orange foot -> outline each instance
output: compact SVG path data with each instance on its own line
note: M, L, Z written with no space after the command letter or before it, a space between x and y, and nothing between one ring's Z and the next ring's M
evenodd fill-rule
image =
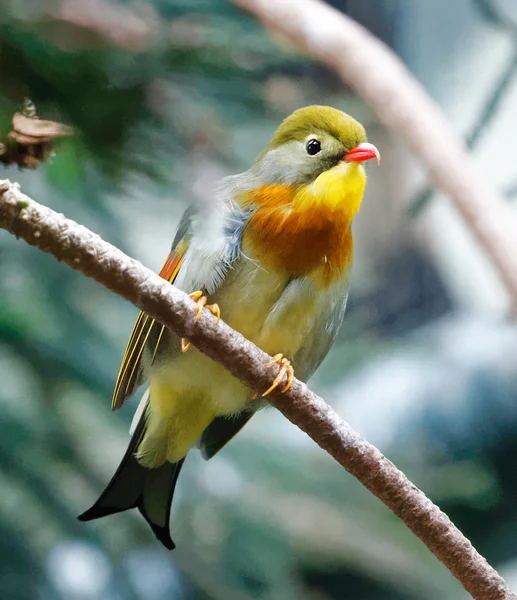
M262 398L266 396L279 386L285 376L287 376L287 384L280 390L283 393L290 389L294 376L294 370L289 360L283 357L283 354L277 354L270 362L266 363L266 366L270 366L274 364L279 364L279 372L268 390L262 394Z
M189 294L193 299L196 303L196 309L197 313L195 319L196 322L200 317L202 313L203 308L208 309L211 313L217 317L218 322L220 321L221 315L219 307L217 304L207 305L207 297L203 295L203 291L197 291ZM187 352L191 348L191 343L184 338L181 338L181 349L183 353Z

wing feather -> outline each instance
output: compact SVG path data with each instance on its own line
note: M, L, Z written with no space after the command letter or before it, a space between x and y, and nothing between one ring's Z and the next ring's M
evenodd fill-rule
M143 312L140 312L127 345L118 375L112 400L112 410L116 410L122 406L126 399L130 397L141 382L140 377L142 356L147 344L154 344L154 348L150 348L154 359L165 328ZM173 283L179 273L188 244L184 241L171 251L159 274L163 278Z
M194 210L193 206L186 210L181 220L169 255L160 272L160 276L172 283L178 278L177 285L182 289L192 291L199 289L207 290L210 294L217 288L230 265L239 257L240 240L243 228L246 222L246 215L237 207L232 204L227 206L224 201L217 209L211 204L204 210ZM158 356L158 350L171 340L166 328L144 313L140 313L137 319L123 358L112 399L112 410L119 409L143 382L147 376L149 368Z

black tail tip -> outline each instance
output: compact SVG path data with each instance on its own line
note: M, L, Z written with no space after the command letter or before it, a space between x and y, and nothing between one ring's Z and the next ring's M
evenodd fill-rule
M85 522L105 517L111 515L115 513L120 512L120 509L118 508L105 507L95 504L77 517L80 522Z
M167 550L171 551L175 549L176 547L168 531L165 529L153 527L153 531L156 537L162 544Z
M164 547L170 551L174 550L176 546L171 537L168 527L163 527L151 522L144 513L140 511L142 515L151 528L157 539L161 542ZM86 522L108 516L121 511L119 509L94 505L78 516L77 519L82 522Z
M157 539L161 542L164 547L170 551L174 550L176 546L173 541L170 535L169 526L161 526L156 523L152 522L144 510L143 506L139 505L138 508L140 513L151 528Z

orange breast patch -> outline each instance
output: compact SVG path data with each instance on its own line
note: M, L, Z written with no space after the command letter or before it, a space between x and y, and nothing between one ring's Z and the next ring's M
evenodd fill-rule
M245 201L257 206L245 228L243 239L243 249L245 253L250 253L267 267L282 270L294 277L301 277L311 274L318 278L325 287L348 271L352 261L353 245L349 219L346 212L317 201L296 202L296 190L286 185L267 185L259 188L248 195Z

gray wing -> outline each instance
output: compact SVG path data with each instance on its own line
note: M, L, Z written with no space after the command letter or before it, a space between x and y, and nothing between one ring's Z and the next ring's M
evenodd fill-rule
M297 378L306 382L318 368L331 349L344 318L348 294L348 279L344 278L341 282L336 283L330 289L318 293L318 307L305 337L305 344L290 358Z

